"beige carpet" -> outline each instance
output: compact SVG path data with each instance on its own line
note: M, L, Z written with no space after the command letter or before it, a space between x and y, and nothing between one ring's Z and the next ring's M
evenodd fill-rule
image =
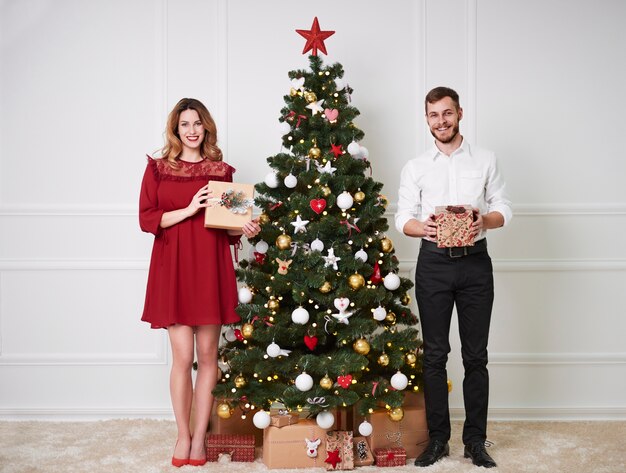
M96 473L219 472L240 473L268 471L259 458L255 463L208 464L203 467L186 466L178 469L169 465L175 434L175 424L170 421L148 420L113 420L97 422L0 422L0 473ZM626 473L626 422L492 422L489 427L489 439L495 443L488 450L499 464L498 468L489 470L495 473ZM411 463L404 467L391 468L365 467L357 469L362 473L386 472L403 473L449 473L480 472L485 470L473 466L469 460L464 459L460 439L460 422L454 423L451 456L430 467L418 469ZM279 472L300 472L323 473L323 469L305 470L272 470Z

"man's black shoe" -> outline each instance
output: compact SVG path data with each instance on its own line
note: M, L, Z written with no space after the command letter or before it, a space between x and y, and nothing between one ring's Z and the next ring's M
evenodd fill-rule
M448 443L440 440L432 440L429 444L425 451L415 460L415 466L424 467L428 466L433 464L439 460L443 457L449 455L449 447Z
M488 468L497 467L496 463L490 456L486 451L484 443L479 442L468 445L466 445L464 451L464 458L472 458L472 463L477 466Z

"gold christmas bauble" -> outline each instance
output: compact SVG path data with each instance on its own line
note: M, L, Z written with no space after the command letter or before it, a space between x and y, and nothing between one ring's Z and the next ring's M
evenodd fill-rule
M378 198L381 205L386 208L388 204L388 200L386 196L382 194L379 194Z
M408 306L411 302L411 297L408 293L404 293L406 294L401 298L401 303L406 306Z
M328 197L332 192L332 191L329 186L325 186L323 187L322 188L322 192L324 196L324 197Z
M415 353L410 352L405 355L405 360L407 364L411 365L415 364L417 360L417 355L416 357Z
M309 157L313 159L318 159L321 155L321 151L317 146L313 146L313 147L309 149L308 154Z
M334 383L333 382L331 378L326 375L320 380L320 386L324 389L331 389Z
M307 91L305 92L304 93L304 97L307 102L310 103L317 101L317 98L315 93L311 91Z
M402 420L404 416L404 412L402 408L400 407L396 407L388 411L388 415L391 420L394 421L398 422Z
M290 248L291 247L291 243L292 241L290 236L285 234L282 234L277 237L276 242L276 246L281 250L285 250Z
M365 193L359 190L354 195L354 201L358 203L359 203L365 200Z
M367 340L363 339L364 338L360 338L356 340L355 340L353 344L353 348L355 352L361 355L366 355L370 350L370 345Z
M387 366L389 363L389 357L387 354L383 353L378 357L378 364L382 366Z
M448 393L450 393L451 392L453 388L453 384L451 380L449 378L447 381Z
M279 301L276 299L270 299L268 302L268 308L273 311L275 311L279 309L280 305Z
M234 384L236 388L241 388L245 386L246 385L246 381L244 377L241 374L234 379Z
M381 238L380 244L381 242L381 248L383 252L388 253L392 251L393 249L393 244L392 240L386 237L382 239Z
M267 214L263 213L259 215L259 223L262 225L264 225L270 222L270 220Z
M290 90L290 96L293 97L297 95L298 94L298 90L292 87Z
M388 312L385 318L385 321L390 324L394 325L396 321L396 317L395 313L391 312Z
M254 330L254 326L253 325L249 323L245 323L242 327L241 332L244 338L249 339L252 335Z
M319 291L323 293L327 293L331 291L332 287L330 283L327 281L325 281L319 289Z
M232 410L228 403L220 403L217 407L217 414L220 418L225 419L226 419L230 418L232 414Z
M357 273L353 273L355 274L350 275L348 279L348 284L352 290L357 290L364 286L365 282L364 278L361 274Z

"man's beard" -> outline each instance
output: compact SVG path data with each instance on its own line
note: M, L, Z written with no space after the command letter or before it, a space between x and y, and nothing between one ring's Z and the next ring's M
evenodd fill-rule
M452 132L449 138L445 139L441 139L431 127L431 131L430 129L432 135L440 142L444 144L447 144L454 140L455 138L459 133L459 127L458 125L454 125L452 129Z

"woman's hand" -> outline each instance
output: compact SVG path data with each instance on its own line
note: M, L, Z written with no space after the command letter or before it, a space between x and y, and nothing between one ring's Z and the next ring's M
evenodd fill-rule
M248 222L242 227L242 231L244 235L248 238L252 238L258 234L261 230L261 228L258 222L258 218Z
M199 189L192 199L187 208L188 214L190 216L194 215L202 208L211 207L212 205L210 199L212 195L212 191L208 189L208 184L203 187Z

